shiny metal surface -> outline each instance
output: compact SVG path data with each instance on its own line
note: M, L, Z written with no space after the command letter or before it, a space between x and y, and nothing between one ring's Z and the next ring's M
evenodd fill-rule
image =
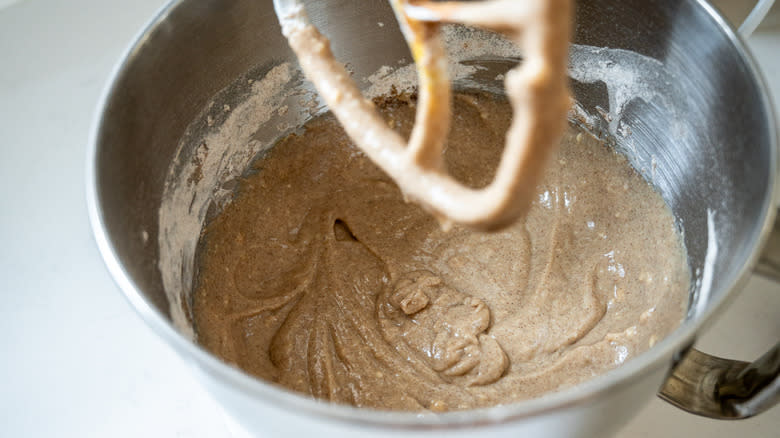
M211 379L210 384L299 415L362 425L421 430L468 425L479 428L494 424L520 424L527 419L584 406L629 389L635 381L669 367L671 355L689 345L702 325L738 291L738 287L757 260L759 247L772 226L778 141L771 107L754 64L733 31L703 1L663 2L591 0L578 2L575 43L625 49L660 60L677 79L675 105L686 118L678 121L648 102L633 102L624 114L635 126L630 146L617 139L617 149L632 149L631 162L639 169L652 162L657 170L653 181L683 228L691 271L701 274L707 252L708 209L713 212L718 248L714 263L711 292L705 297L692 289L690 315L681 328L647 352L609 373L579 386L538 399L497 408L431 417L364 411L314 402L260 382L220 362L172 329L157 263L157 215L163 184L183 131L215 94L251 68L265 68L293 58L278 27L271 0L184 0L173 2L146 28L119 66L107 90L93 136L87 185L90 214L97 242L110 271L131 303L150 326ZM331 38L334 53L355 71L355 77L366 77L383 65L411 58L385 1L330 0L306 3L310 18ZM572 83L575 98L589 111L609 107L602 84ZM593 423L616 421L593 418ZM674 128L684 122L685 131Z
M692 347L675 365L669 377L658 394L661 398L682 409L694 414L716 419L745 419L759 414L771 408L780 402L780 342L758 359L751 363L712 356ZM776 218L765 244L754 271L780 283L780 218Z
M777 404L780 399L780 342L769 351L753 363L725 359L709 355L693 349L688 352L661 389L659 396L678 407L695 414L718 419L744 419L760 414Z

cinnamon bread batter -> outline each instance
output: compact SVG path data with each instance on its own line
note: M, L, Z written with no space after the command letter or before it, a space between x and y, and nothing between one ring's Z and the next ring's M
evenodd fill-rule
M445 411L504 404L576 384L615 367L646 350L677 327L684 315L690 276L671 215L660 196L618 155L578 128L570 127L547 169L528 213L517 223L497 233L486 233L458 227L444 233L435 219L416 205L407 203L391 180L354 147L332 115L310 121L301 134L288 136L256 163L256 172L242 181L234 201L206 227L200 254L200 273L194 297L194 322L199 342L218 356L263 379L318 398L377 409ZM459 94L454 100L454 117L445 155L446 166L455 177L472 187L483 187L492 180L512 114L506 100L483 94ZM400 96L380 103L389 124L407 135L412 127L415 100Z

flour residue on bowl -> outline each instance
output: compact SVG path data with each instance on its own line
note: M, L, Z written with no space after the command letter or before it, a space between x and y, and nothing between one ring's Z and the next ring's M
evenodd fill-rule
M279 116L279 111L285 100L296 93L289 85L297 77L290 63L283 63L271 69L262 79L253 81L249 98L233 108L226 104L221 106L209 105L207 111L220 111L229 112L223 123L210 129L198 141L193 151L187 134L182 141L164 186L163 201L159 210L159 236L160 254L159 267L170 308L171 317L176 327L190 338L194 337L186 298L192 289L195 273L194 260L199 237L210 207L230 202L233 193L229 183L241 175L257 155L273 144L272 138L265 142L256 139L255 135L260 127ZM205 117L210 128L213 124L214 116L208 113Z

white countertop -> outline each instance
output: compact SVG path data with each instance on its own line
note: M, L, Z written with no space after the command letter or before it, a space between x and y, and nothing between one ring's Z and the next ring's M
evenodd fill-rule
M110 1L106 0L0 0L0 207L0 437L248 437L228 418L188 372L188 366L138 318L107 274L92 238L85 207L84 168L88 134L98 97L113 65L137 32L165 0ZM755 357L780 339L780 286L760 278L753 278L742 295L698 344L706 352L747 360ZM695 417L655 399L618 437L777 437L780 430L780 408L756 418L738 422L721 422ZM780 12L776 5L774 14L749 41L778 101L780 94Z

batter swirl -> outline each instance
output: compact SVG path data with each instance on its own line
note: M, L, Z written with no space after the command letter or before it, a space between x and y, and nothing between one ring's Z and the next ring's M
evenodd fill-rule
M194 301L195 326L199 341L215 354L259 377L318 398L378 409L442 411L503 404L573 385L615 367L643 351L677 327L684 315L689 275L672 217L658 194L620 156L572 126L552 159L525 219L498 233L485 233L459 227L446 232L417 205L406 203L395 184L350 143L335 119L327 115L308 123L303 133L286 138L255 164L257 172L243 180L234 201L207 226L200 255L200 275ZM462 94L455 97L453 126L445 155L448 170L467 185L480 188L492 180L512 113L506 102L488 95ZM414 115L414 99L399 97L380 103L389 124L408 135Z

